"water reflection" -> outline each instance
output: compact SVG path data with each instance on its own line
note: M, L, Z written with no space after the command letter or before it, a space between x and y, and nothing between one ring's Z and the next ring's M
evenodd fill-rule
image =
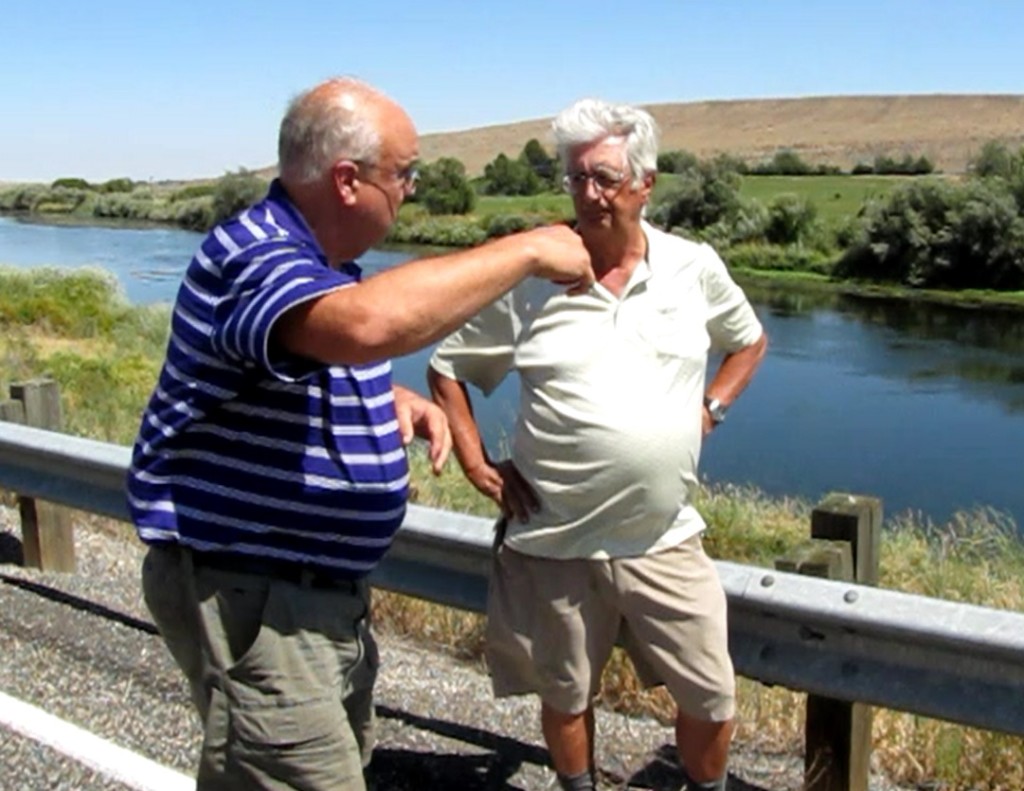
M883 497L887 513L914 508L942 521L955 509L987 504L1011 513L1019 525L1024 522L1024 488L1020 484L1024 442L1024 311L966 308L872 297L856 297L786 284L769 287L744 283L771 338L771 346L762 370L723 427L709 438L702 453L702 473L710 480L753 484L774 495L799 495L814 500L830 490L857 492ZM20 266L55 265L99 265L112 271L121 281L131 302L173 301L183 270L202 237L185 231L27 225L0 217L0 263ZM515 377L508 378L490 399L475 398L486 442L497 455L511 433L518 395ZM394 361L397 381L424 391L428 350ZM417 249L371 251L361 261L368 275L423 253Z

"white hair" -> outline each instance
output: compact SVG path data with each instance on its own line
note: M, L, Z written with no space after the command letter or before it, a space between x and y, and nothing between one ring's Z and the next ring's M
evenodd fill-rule
M554 120L552 125L557 153L563 165L568 161L569 149L581 145L593 143L609 137L622 137L626 142L626 157L633 179L634 186L638 185L647 174L656 172L659 130L652 116L644 110L633 106L612 104L599 99L586 98L578 101L560 113Z
M372 115L365 111L365 97L380 94L377 90L357 79L342 77L329 80L296 96L290 103L280 126L278 146L278 165L281 176L296 183L309 183L319 180L340 159L350 159L375 164L380 154L380 136Z

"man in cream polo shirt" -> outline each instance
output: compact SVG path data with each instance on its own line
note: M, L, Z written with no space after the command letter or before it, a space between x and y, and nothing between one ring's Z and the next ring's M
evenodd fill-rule
M621 636L644 682L665 684L679 707L675 731L688 789L724 789L734 706L734 678L727 645L725 597L714 566L701 549L702 518L691 503L702 442L754 375L766 349L766 335L744 295L712 248L661 232L642 219L656 174L657 129L650 115L636 108L582 99L557 117L553 130L577 217L577 228L592 258L597 281L585 294L568 295L555 284L527 281L481 312L442 344L432 359L429 377L434 398L448 414L457 457L470 481L503 509L488 607L487 655L496 695L539 693L542 729L563 789L594 788L592 701L615 640ZM512 369L521 379L520 405L510 460L492 462L482 445L464 382L489 394ZM710 348L723 351L723 361L706 384L705 373Z

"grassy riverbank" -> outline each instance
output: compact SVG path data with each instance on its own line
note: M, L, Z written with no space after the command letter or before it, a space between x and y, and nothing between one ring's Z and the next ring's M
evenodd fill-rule
M140 413L156 376L167 338L168 308L142 309L126 305L110 276L97 271L22 270L0 267L0 386L5 394L11 382L48 374L59 381L68 432L125 445L133 441ZM958 513L946 523L936 524L909 513L888 516L881 551L881 584L888 588L1013 610L1024 610L1024 547L1011 520L988 509ZM1024 787L1024 769L1020 762L1023 741L893 712L877 712L874 729L875 756L881 768L902 782L940 781L948 789L1018 789ZM755 489L708 485L700 493L698 506L710 526L706 542L710 553L718 558L770 567L776 557L806 539L812 504L800 499L769 497ZM375 611L380 627L452 647L467 658L480 659L483 628L480 617L395 595L378 595ZM802 695L742 681L739 739L768 749L799 750L802 742ZM429 474L420 452L413 452L415 499L422 504L491 516L494 509L466 483L453 463L439 479ZM670 707L663 694L640 691L628 663L618 656L605 677L602 695L606 704L625 711L667 716Z

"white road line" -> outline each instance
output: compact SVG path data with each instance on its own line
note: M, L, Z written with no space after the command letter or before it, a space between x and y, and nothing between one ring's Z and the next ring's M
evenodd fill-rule
M36 707L0 692L0 723L29 738L46 745L104 775L139 791L195 791L194 779L99 737L86 730L58 718Z

